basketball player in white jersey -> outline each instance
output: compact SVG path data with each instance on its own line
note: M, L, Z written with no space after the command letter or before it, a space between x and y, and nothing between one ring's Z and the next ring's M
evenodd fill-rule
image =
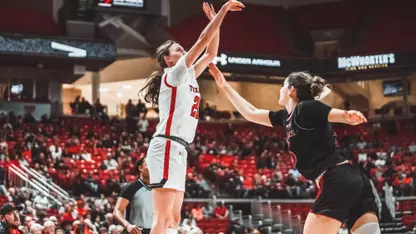
M241 11L244 5L236 0L231 0L224 4L218 14L208 4L204 3L204 11L211 20L201 34L197 41L187 53L181 45L171 41L167 41L156 50L156 58L163 71L158 71L153 73L141 91L146 91L145 100L152 103L159 108L159 122L155 133L150 143L147 154L154 209L154 216L151 234L177 233L180 221L180 213L184 196L187 161L187 145L193 141L198 123L199 104L201 99L196 79L206 68L209 63L216 57L219 43L219 28L228 11ZM199 59L198 58L206 48L205 54Z

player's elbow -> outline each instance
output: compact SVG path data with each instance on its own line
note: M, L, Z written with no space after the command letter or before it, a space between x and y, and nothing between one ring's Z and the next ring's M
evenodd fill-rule
M213 61L217 56L218 52L218 50L209 51L209 49L206 54L207 56L209 61Z
M255 110L254 112L254 110L250 110L244 113L242 113L243 117L248 121L250 122L254 122L255 124L256 120Z

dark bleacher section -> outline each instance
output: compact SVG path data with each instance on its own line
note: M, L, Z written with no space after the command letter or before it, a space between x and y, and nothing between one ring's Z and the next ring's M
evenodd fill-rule
M57 26L53 20L52 15L44 14L46 13L37 12L33 10L20 7L8 6L3 6L3 4L0 8L0 32L13 33L31 34L40 35L55 36L60 35L60 30Z
M362 53L377 53L416 49L416 32L415 28L416 22L416 18L413 10L416 8L416 1L410 0L395 1L389 0L383 2L381 7L376 17L368 29L368 33L363 43Z
M289 12L293 14L296 18L300 26L305 30L318 30L325 29L346 28L356 23L359 16L362 11L363 11L362 2L358 1L341 1L329 3L317 4L303 6L290 9Z
M268 6L263 6L249 5L241 12L231 12L227 15L221 28L221 36L220 51L231 52L238 52L262 54L269 54L288 55L289 51L285 41L281 35L276 8ZM176 25L172 26L169 30L171 36L186 48L190 48L195 43L203 29L209 22L204 14L200 14L189 18Z

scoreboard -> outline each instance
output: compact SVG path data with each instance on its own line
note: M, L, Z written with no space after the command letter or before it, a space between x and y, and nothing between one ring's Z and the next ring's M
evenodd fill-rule
M158 16L162 16L162 0L96 0L95 5L95 9L97 12L115 14L132 14L141 15Z
M114 8L118 7L125 8L141 8L141 9L145 8L145 0L99 0L98 5L99 7Z

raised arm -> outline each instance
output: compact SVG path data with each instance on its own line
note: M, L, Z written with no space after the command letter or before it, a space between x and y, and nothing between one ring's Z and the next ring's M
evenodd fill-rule
M228 11L241 11L245 7L242 3L235 0L230 0L222 6L221 10L216 15L206 27L200 35L197 41L188 52L185 56L185 63L188 68L192 66L207 46L212 40L216 34L220 27L222 23L224 18Z
M214 64L210 63L209 66L209 72L214 78L219 88L221 88L224 92L227 97L233 105L248 121L267 126L271 127L273 126L270 120L269 114L270 112L269 110L259 109L255 107L238 94L227 82L221 72Z
M220 30L219 28L216 32L214 37L208 45L206 50L204 54L194 65L195 75L196 78L200 76L204 70L205 70L209 63L213 61L217 55L218 51L220 36ZM206 15L208 19L212 21L216 15L215 9L214 8L212 4L207 4L209 3L205 2L203 4L203 10Z

